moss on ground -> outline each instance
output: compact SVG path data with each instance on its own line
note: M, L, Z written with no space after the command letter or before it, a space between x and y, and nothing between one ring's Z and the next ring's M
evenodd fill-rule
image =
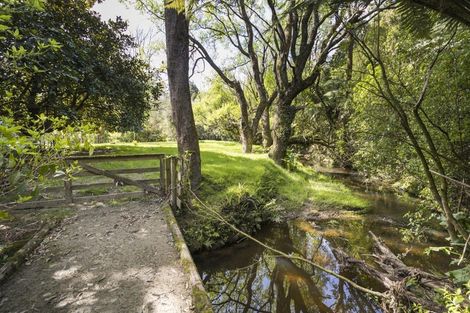
M192 299L194 308L194 312L199 313L213 313L213 311L210 305L206 292L200 289L196 286L193 286L192 291Z

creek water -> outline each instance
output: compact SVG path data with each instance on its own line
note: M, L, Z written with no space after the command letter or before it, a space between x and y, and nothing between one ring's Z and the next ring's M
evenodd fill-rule
M196 254L194 258L212 302L215 312L274 312L278 313L343 312L381 312L380 307L375 300L333 276L305 264L278 256L249 240L221 249ZM368 212L351 219L341 219L318 223L313 223L299 219L276 224L266 225L256 234L256 238L283 252L301 254L306 258L369 288L382 291L379 283L352 269L343 268L332 252L332 248L340 248L352 256L370 261L369 256L372 252L372 242L367 231L372 231L384 241L408 265L422 268L431 272L442 272L448 270L449 259L443 254L424 255L424 248L430 245L443 245L443 238L435 238L425 244L403 242L399 229L406 223L403 214L413 209L412 203L402 201L393 194L360 190L362 196L368 198L372 205ZM364 188L350 185L355 188Z

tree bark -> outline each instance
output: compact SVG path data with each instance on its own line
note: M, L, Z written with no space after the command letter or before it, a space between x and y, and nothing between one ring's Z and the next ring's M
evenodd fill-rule
M200 152L197 133L192 108L189 81L189 28L188 21L185 14L185 7L184 0L173 0L170 8L165 1L165 30L166 38L167 70L173 121L175 125L178 149L179 155L185 157L187 153L190 153L189 162L191 184L194 189L201 181L201 163Z
M245 96L244 92L239 82L237 81L233 83L233 88L236 94L239 104L241 112L240 127L240 137L242 145L242 149L243 153L252 153L252 148L254 136L253 134L254 132L250 125L249 118L249 106L248 101Z
M291 105L292 101L288 101L280 99L275 105L276 111L276 118L273 129L273 144L269 154L276 164L283 166L285 165L285 159L290 138L292 134L292 125L296 112L296 108Z
M252 131L250 127L242 120L240 123L240 137L242 145L242 152L245 153L250 153L252 152L253 140L254 140Z
M273 142L272 133L271 135L270 117L269 108L267 107L263 113L262 120L263 127L262 128L263 147L268 148L272 146Z

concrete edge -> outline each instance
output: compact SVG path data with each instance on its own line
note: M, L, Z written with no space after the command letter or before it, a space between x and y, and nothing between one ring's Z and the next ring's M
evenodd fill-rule
M214 312L208 296L191 255L171 208L168 204L164 204L163 209L167 224L173 236L175 243L180 255L180 261L184 270L189 276L191 288L193 306L196 313L212 313Z
M58 225L58 221L47 221L22 248L15 253L10 261L6 262L0 269L0 285L4 283L15 271L19 269L26 259L41 243L48 234L54 228Z

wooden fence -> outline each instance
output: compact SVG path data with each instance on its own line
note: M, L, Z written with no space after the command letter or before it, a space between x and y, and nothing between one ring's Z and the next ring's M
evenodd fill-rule
M65 205L71 203L80 203L92 201L101 201L114 199L124 197L138 197L147 194L156 194L163 197L169 196L170 202L173 208L181 208L182 180L182 175L183 163L180 158L163 154L139 154L135 155L108 155L80 156L68 157L65 161L69 164L77 162L81 170L73 175L73 179L56 178L55 180L63 180L63 186L44 187L44 194L63 192L62 198L56 199L28 201L21 203L0 203L0 209L17 209L44 208ZM76 196L73 191L80 190L85 190L93 188L109 187L127 185L138 187L141 191L124 192L85 196ZM151 160L156 160L159 166L115 169L103 169L93 166L97 163L106 163L126 161L148 161ZM77 182L74 178L87 177L90 176L111 178L113 182L94 182L85 184ZM147 173L157 173L159 178L145 179L135 179L123 176L123 174L145 174Z
M175 156L171 156L164 159L164 161L161 166L164 168L162 176L163 177L162 182L162 194L169 197L170 205L173 209L182 209L182 201L183 189L184 181L183 183L185 169L183 160L180 158Z

